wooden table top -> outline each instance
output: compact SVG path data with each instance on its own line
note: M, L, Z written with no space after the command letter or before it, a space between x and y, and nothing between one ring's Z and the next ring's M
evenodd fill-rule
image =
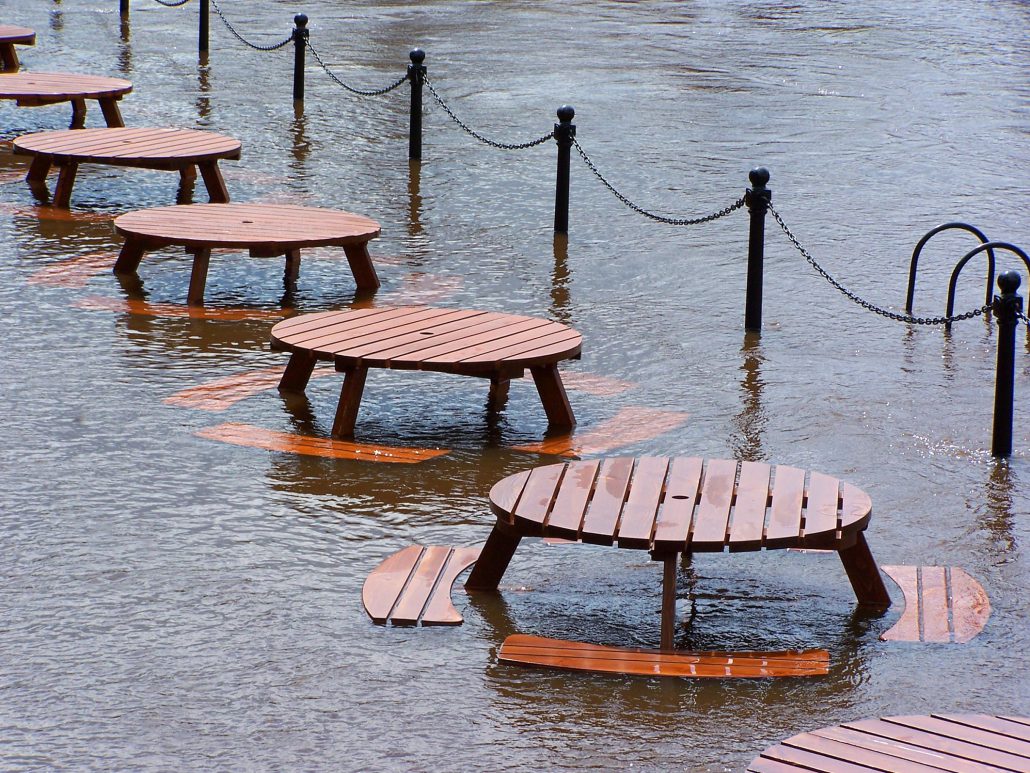
M31 45L35 45L35 33L33 29L10 25L6 25L0 24L0 43Z
M16 99L33 97L58 101L76 98L95 99L110 97L120 97L132 91L132 84L126 80L101 76L60 73L49 73L20 71L11 73L0 73L0 99Z
M505 371L550 364L580 355L582 339L579 333L565 325L540 318L484 311L412 306L326 312L301 315L279 323L271 329L273 346L279 349L312 353L319 359L335 360L337 367L371 367L426 370L465 374Z
M854 486L824 474L781 465L692 457L618 457L543 466L502 478L488 494L494 514L522 535L566 538L591 543L650 550L655 553L743 551L795 547L840 549L854 541L854 535L868 525L872 502L867 494Z
M168 206L134 211L120 216L114 220L115 229L120 235L141 237L171 244L201 247L232 247L256 249L295 249L318 246L362 244L379 235L380 228L378 223L366 217L344 211L301 206L283 205L216 203Z
M1024 717L971 714L933 714L925 716L900 716L861 720L796 735L763 751L747 768L748 773L784 773L797 772L847 773L854 771L905 773L917 771L959 771L966 773L986 773L990 771L1030 771L1030 719Z
M213 159L240 158L241 143L234 138L208 131L172 128L120 128L116 127L49 131L22 135L13 140L14 153L25 154L42 154L51 156L56 160L66 159L87 162L118 164L152 160L174 160L186 163L197 163Z

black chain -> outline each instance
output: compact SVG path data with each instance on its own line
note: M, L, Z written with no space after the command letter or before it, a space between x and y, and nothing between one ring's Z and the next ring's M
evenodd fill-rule
M333 73L325 63L307 39L305 39L306 48L311 52L317 62L330 77L334 81L343 88L352 93L363 96L378 96L383 95L397 88L409 78L406 73L396 82L384 88L376 90L361 90L350 86L344 82Z
M1017 319L1025 324L1030 328L1030 319L1022 312L1017 311L1016 314Z
M624 204L636 212L658 222L673 225L697 225L713 221L729 214L745 205L745 198L742 197L732 204L722 210L706 216L688 219L680 219L663 216L647 211L633 202L619 191L603 176L573 136L572 140L573 144L588 167L603 184L610 191Z
M293 40L292 34L280 43L267 46L263 46L252 43L243 37L232 25L225 16L215 0L210 0L212 6L231 34L241 42L253 49L263 51L274 51L282 48ZM162 0L157 0L157 2L162 2Z
M509 144L497 142L489 139L478 133L458 118L436 91L429 80L428 76L424 76L424 82L435 100L458 126L477 140L495 148L507 150L518 150L531 148L548 141L554 136L553 131L535 140L519 144Z
M866 309L892 320L922 325L943 325L976 317L991 311L992 306L988 304L968 312L949 316L927 317L917 317L890 311L864 300L843 286L828 273L800 243L795 235L791 232L782 219L770 203L767 208L785 234L794 246L814 269L835 288L852 301Z
M177 0L173 1L165 0L156 0L154 1L165 7L178 7L184 5L191 0Z

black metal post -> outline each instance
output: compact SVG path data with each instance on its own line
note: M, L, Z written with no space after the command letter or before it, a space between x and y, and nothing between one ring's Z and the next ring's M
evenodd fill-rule
M994 297L993 310L999 328L992 453L996 457L1007 457L1011 455L1014 393L1015 333L1018 316L1023 307L1023 300L1017 291L1022 279L1016 271L1007 271L999 275L997 282L1002 294Z
M306 28L309 18L304 14L298 14L294 16L295 28L292 35L295 46L293 97L295 103L302 102L304 97L305 50L310 31Z
M556 110L559 123L554 124L554 137L558 146L554 222L554 233L559 234L568 234L568 217L571 149L576 132L576 128L572 121L575 115L575 109L570 105L563 105Z
M203 54L209 52L209 33L210 5L209 0L200 0L199 23L199 52Z
M761 330L762 320L763 271L764 257L764 232L765 216L773 193L766 187L771 175L766 168L757 168L750 171L749 176L751 187L745 191L745 201L750 213L745 318L745 330L756 331Z
M421 161L422 157L422 92L427 70L423 64L425 57L425 52L419 48L415 48L408 54L411 62L407 69L408 79L411 85L410 108L409 137L409 160Z
M123 17L127 17L129 14L129 0L120 0L120 15Z

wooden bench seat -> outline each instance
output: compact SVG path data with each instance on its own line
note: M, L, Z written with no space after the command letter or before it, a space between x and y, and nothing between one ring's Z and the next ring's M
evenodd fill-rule
M990 615L990 603L982 586L961 568L937 566L882 566L882 570L902 589L905 599L905 607L901 616L894 626L880 636L880 640L954 643L965 643L982 631Z
M450 600L451 587L458 576L478 559L481 546L457 548L442 546L411 545L386 558L364 581L362 599L366 611L375 623L384 624L389 621L396 625L416 625L420 620L422 625L460 625L464 620Z
M511 635L504 641L498 654L499 660L518 664L584 671L670 677L717 678L759 678L793 676L815 676L828 674L829 658L827 650L816 649L801 651L756 652L710 652L668 651L606 646L526 635Z

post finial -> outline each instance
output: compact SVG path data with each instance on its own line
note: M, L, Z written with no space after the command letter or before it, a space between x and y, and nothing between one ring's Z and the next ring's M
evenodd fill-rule
M306 14L300 13L294 16L294 20L296 27L301 28L305 28L308 22L308 18Z
M1021 277L1019 273L1015 271L1005 271L1000 274L997 279L998 286L1004 294L1014 294L1021 284Z
M409 52L409 57L413 64L420 66L425 59L426 55L425 51L420 48L414 48Z
M770 178L770 173L765 167L759 167L749 171L749 179L753 186L757 188L765 187Z
M571 122L575 115L575 110L573 106L565 104L559 107L557 111L557 116L561 122Z

